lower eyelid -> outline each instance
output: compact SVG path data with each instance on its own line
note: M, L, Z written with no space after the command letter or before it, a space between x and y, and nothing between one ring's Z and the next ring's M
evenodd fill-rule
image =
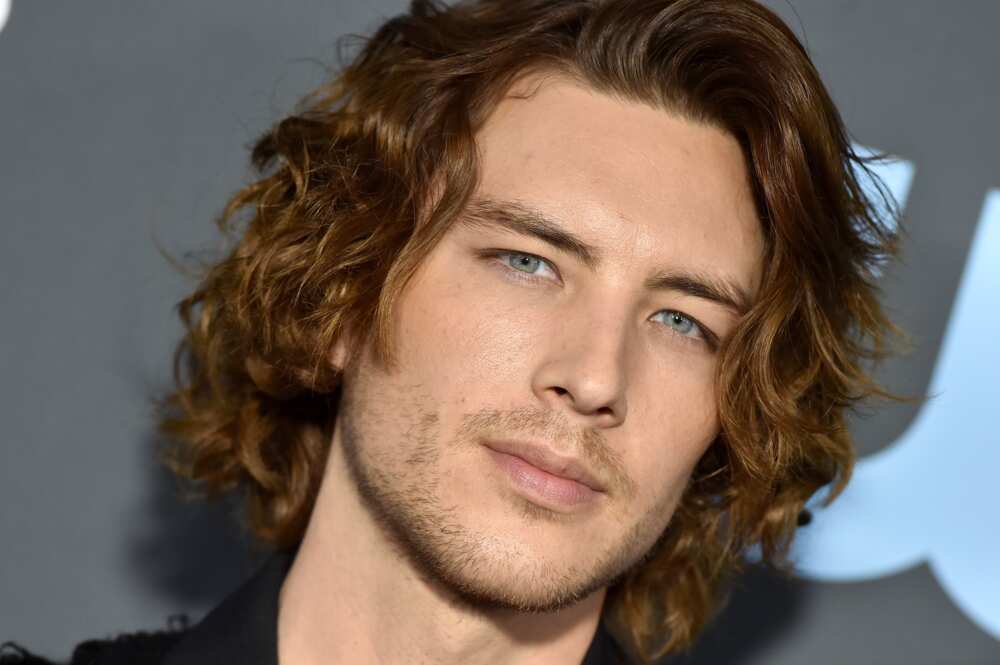
M692 323L698 334L694 335L681 333L664 323L662 325L667 329L669 333L678 336L683 340L698 344L704 344L710 349L714 350L717 345L717 341L713 333L695 319L681 312L677 312ZM676 310L661 310L661 312L676 312Z

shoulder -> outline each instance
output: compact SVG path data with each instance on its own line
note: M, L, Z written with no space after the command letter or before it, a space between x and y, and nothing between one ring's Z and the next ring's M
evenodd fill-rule
M177 642L186 634L186 630L166 630L168 631L127 633L108 639L93 639L82 642L74 648L71 659L67 665L160 665L164 657ZM40 657L12 642L7 642L0 645L0 665L60 665Z

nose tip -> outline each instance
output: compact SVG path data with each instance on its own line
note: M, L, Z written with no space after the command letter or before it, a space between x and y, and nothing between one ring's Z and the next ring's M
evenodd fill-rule
M627 412L626 395L631 313L625 304L615 308L612 303L617 302L606 293L589 295L570 310L566 310L557 333L548 336L540 350L540 361L532 378L532 388L537 397L551 405L567 410L581 425L607 427L623 423Z
M624 396L616 393L609 397L609 391L605 390L598 386L579 386L575 392L561 386L554 386L552 390L559 400L568 405L573 411L589 418L598 420L597 426L606 427L614 426L624 421L627 411L627 407Z

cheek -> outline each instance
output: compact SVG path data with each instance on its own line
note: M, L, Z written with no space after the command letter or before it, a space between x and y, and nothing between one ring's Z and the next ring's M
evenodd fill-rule
M635 367L634 393L638 419L644 421L643 428L647 431L660 433L666 440L676 442L670 446L677 453L686 448L699 449L704 440L714 438L719 426L717 408L716 380L717 356L706 352L671 348L664 352L647 354L653 359Z
M660 377L644 394L651 396L630 408L628 428L637 443L630 448L629 462L641 487L647 488L653 502L659 501L669 494L679 496L698 461L718 434L719 428L713 382L700 373L691 375L675 372L668 378Z
M532 348L535 331L524 321L523 310L518 311L495 284L483 284L481 275L467 275L459 280L431 261L424 274L413 284L399 304L395 333L397 353L404 369L444 401L451 397L463 401L477 395L497 395L498 387L514 385L523 378L526 350Z

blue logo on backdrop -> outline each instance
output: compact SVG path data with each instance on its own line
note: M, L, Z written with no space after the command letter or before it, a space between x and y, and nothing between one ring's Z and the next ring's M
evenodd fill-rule
M846 491L827 509L818 508L819 496L812 502L816 509L814 522L798 534L792 553L800 575L823 581L858 581L895 574L925 561L954 603L979 626L1000 640L1000 526L995 489L1000 461L1000 435L993 420L999 416L1000 348L995 332L1000 328L1000 188L987 194L930 384L929 397L906 432L889 447L860 461ZM912 165L895 161L875 169L902 205L912 179Z

